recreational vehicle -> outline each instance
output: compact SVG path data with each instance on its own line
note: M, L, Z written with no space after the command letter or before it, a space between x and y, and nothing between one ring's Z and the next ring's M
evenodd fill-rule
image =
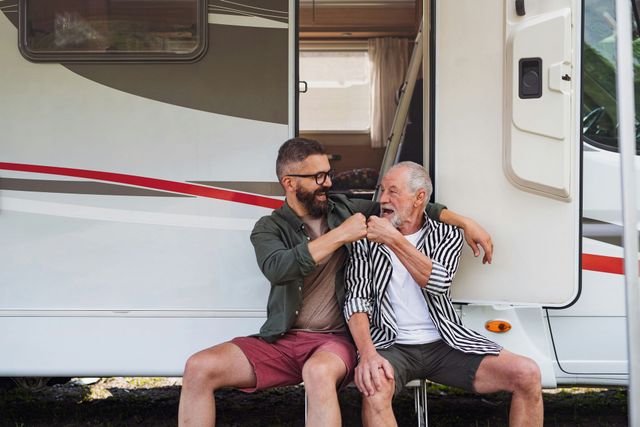
M466 247L452 293L465 322L513 351L535 358L541 368L545 388L565 384L625 384L628 380L622 259L613 0L300 0L0 0L0 377L111 376L179 376L190 353L236 336L255 333L263 322L269 285L257 267L248 237L255 221L283 203L274 168L278 145L294 134L318 138L329 148L333 166L345 177L336 191L369 198L383 159L398 90L404 81L412 50L422 56L420 78L401 89L401 99L414 95L399 152L386 156L407 157L427 165L435 183L435 199L482 224L491 234L496 248L492 264L482 264ZM379 52L391 52L396 82Z

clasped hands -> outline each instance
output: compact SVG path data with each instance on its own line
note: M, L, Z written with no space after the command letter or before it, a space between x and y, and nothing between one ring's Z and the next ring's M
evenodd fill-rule
M372 396L381 389L382 381L391 381L394 377L393 368L389 361L383 357L379 355L377 351L372 351L361 355L359 362L355 369L354 376L354 382L361 393L368 397Z

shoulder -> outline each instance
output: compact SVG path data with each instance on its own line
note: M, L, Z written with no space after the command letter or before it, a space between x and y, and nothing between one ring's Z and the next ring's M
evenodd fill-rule
M332 194L329 199L338 206L346 208L351 214L356 213L362 213L367 216L374 214L379 210L378 203L370 200L353 198L349 198L343 194Z
M427 219L429 229L428 233L440 239L463 239L463 232L461 228L438 221L431 219L427 217L426 221Z
M253 233L260 232L277 230L281 228L286 225L286 220L280 213L280 209L275 209L270 215L266 215L260 218L255 224L253 229Z

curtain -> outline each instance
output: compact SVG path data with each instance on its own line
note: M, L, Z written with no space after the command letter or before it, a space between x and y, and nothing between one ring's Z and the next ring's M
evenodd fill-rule
M393 38L377 38L368 40L368 51L371 68L371 147L384 147L390 132L397 105L396 100L396 95L404 80L408 68L409 56L407 39Z

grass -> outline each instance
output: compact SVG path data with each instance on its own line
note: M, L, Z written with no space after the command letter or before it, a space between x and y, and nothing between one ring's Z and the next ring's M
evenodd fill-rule
M54 386L42 392L32 393L17 389L0 391L0 426L127 426L134 425L159 427L176 425L180 388L178 379L125 377L121 378L104 378L92 385L74 385ZM594 426L618 427L627 425L627 394L625 388L564 388L544 393L545 411L545 426L561 427ZM286 387L248 395L231 389L217 392L218 426L304 426L304 392L302 387ZM510 395L503 393L480 396L432 383L428 392L429 425L444 427L494 427L507 426ZM349 388L340 394L344 426L360 426L360 396L356 388ZM393 403L399 426L416 425L412 392L404 391Z

